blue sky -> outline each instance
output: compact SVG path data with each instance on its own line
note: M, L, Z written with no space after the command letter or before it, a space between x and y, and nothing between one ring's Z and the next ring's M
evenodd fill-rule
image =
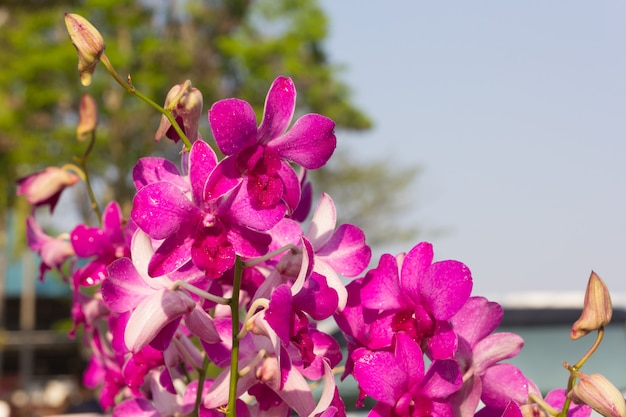
M476 293L494 295L529 290L583 290L593 268L614 292L626 293L626 30L626 3L617 1L592 2L578 1L515 2L478 1L460 2L322 0L330 21L330 37L326 46L333 62L346 65L341 77L352 87L355 102L369 113L377 126L369 133L352 136L339 131L339 144L364 160L385 156L391 164L420 165L424 171L408 196L416 206L405 218L427 228L448 230L444 235L421 236L433 242L437 259L462 259L473 271ZM393 251L410 249L410 245L389 249Z

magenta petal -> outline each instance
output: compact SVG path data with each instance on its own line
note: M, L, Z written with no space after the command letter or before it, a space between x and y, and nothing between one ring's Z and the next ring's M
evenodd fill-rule
M372 410L367 414L367 417L386 417L393 416L394 414L394 410L392 405L388 405L381 402L377 402L379 403L376 403Z
M474 417L476 411L479 404L482 391L482 385L480 377L474 374L465 381L460 389L450 397L450 402L454 407L456 411L456 415L460 417Z
M457 335L448 322L440 320L436 322L436 328L433 336L429 338L427 344L429 356L433 359L453 359L457 350L458 342L458 337Z
M153 404L149 400L142 398L130 398L117 405L113 411L112 417L125 417L129 416L140 417L160 417L161 413L157 411Z
M326 278L318 273L314 272L305 282L303 289L294 296L294 303L298 309L303 311L310 315L313 320L320 321L331 316L337 309L339 298L336 290L328 286Z
M301 194L300 183L297 175L292 166L284 161L281 161L281 166L278 174L283 184L283 193L282 195L283 201L288 205L290 212L296 209L299 203Z
M316 114L307 114L297 120L290 130L283 135L271 141L269 145L276 150L281 157L296 163L307 169L316 169L324 166L336 148L336 138L334 132L334 122L329 118Z
M149 286L137 272L131 260L127 258L120 258L109 265L107 269L109 276L102 281L101 291L104 303L113 311L120 313L133 309L145 298L154 293L154 289Z
M105 234L109 235L110 239L118 236L111 236L117 233L121 234L120 227L122 223L122 216L121 209L118 203L112 200L105 208L103 212L102 219L102 228Z
M256 121L256 116L253 109L250 104L242 100L232 98L216 102L209 111L209 122L217 144L221 151L226 155L232 155L255 143L257 130Z
M340 274L347 277L354 277L362 273L369 263L371 258L371 248L365 244L365 233L359 228L353 225L347 224L342 224L336 231L328 242L317 251L317 255L330 265Z
M562 409L566 399L567 393L565 389L556 389L549 392L545 397L545 401L556 409ZM567 414L568 417L588 417L592 414L592 408L585 404L571 404L569 410Z
M193 193L193 201L199 204L203 202L205 185L211 173L217 164L217 158L214 152L208 144L201 140L197 140L192 146L189 156L190 171L189 176Z
M502 417L523 417L523 413L519 407L514 401L510 401L509 403L502 414Z
M364 280L361 292L361 298L364 307L376 310L396 310L404 306L399 285L397 264L395 258L388 254L382 255L377 268L369 272Z
M236 166L236 158L232 157L227 157L221 160L210 175L205 185L204 194L203 199L208 202L215 200L225 195L236 188L242 181L241 175Z
M503 309L497 302L489 302L485 297L471 297L451 320L456 333L462 337L472 346L493 332L499 325L503 316Z
M353 374L359 385L368 395L377 400L389 405L395 405L396 401L403 393L407 392L407 376L403 369L401 369L395 356L389 352L383 351L368 352L355 361Z
M192 311L185 316L185 323L188 329L206 343L218 343L221 339L216 327L211 316L197 305Z
M482 377L483 387L483 392L481 398L486 406L504 410L510 399L521 404L526 402L528 395L528 380L517 367L511 364L501 364L490 367Z
M419 304L421 301L421 289L420 287L421 281L432 263L434 254L432 245L427 242L421 242L412 248L406 255L402 262L400 280L401 287L406 290L409 298L413 299L414 303Z
M238 189L232 199L230 210L227 214L236 224L249 227L256 230L263 231L269 230L279 222L284 216L286 212L286 206L282 203L277 203L274 207L262 209L255 207L246 190L246 179L239 189ZM225 209L225 206L220 207Z
M423 392L430 398L435 399L445 399L450 395L456 392L461 388L463 381L463 377L458 364L455 360L435 360L431 365L424 378Z
M80 257L86 258L91 256L104 254L111 246L110 238L104 234L102 229L95 227L89 227L83 224L79 224L71 233L71 240L74 251Z
M180 324L182 317L177 317L172 321L168 323L164 326L160 330L149 343L149 347L161 351L165 351L169 346Z
M129 319L124 336L126 345L130 351L136 353L144 347L169 323L192 310L196 303L189 297L180 292L163 289L154 294L154 295L143 300L132 313Z
M268 234L256 231L243 227L232 225L230 229L227 232L227 239L233 246L235 250L235 253L246 258L251 258L260 256L266 253L271 242L271 238Z
M502 332L489 335L477 343L473 349L475 368L475 372L480 375L487 369L498 362L516 356L521 350L524 344L523 339L518 335L514 333Z
M171 236L163 241L150 260L148 267L148 274L152 277L158 277L166 275L180 268L191 260L191 251L194 240L191 235L191 231L187 224L187 227L176 234Z
M263 118L258 130L258 139L260 143L264 144L282 134L287 128L291 121L295 107L296 91L293 82L290 78L279 76L273 82L266 98Z
M209 229L204 229L201 234L197 235L192 245L191 252L191 258L193 263L199 268L205 271L206 275L210 278L220 278L224 273L235 265L236 253L232 245L227 239L221 228L211 228Z
M420 292L422 300L434 317L439 320L448 320L458 312L469 298L472 288L472 278L469 269L462 263L455 261L441 261L431 265L426 274L421 281L420 286L421 290Z
M272 237L272 241L269 247L270 251L276 250L288 244L297 245L299 242L302 235L302 230L299 223L289 218L284 218L268 232Z
M175 164L168 160L163 158L153 157L144 157L139 159L133 170L132 174L135 187L138 190L149 184L161 181L165 181L173 183L183 191L189 190L189 186L184 180Z
M269 306L265 311L265 319L279 337L285 344L289 344L291 318L292 314L292 298L291 291L288 286L283 284L277 287L272 293Z
M131 213L131 217L138 227L151 237L158 240L166 238L175 233L179 233L182 224L193 222L200 218L201 214L200 210L173 184L168 182L159 182L150 184L139 190L134 199Z
M396 334L395 341L395 349L394 353L399 366L401 367L408 376L408 382L410 386L418 384L423 380L424 374L424 364L423 353L419 345L404 332L400 332Z
M313 188L311 182L305 181L301 186L301 193L300 200L297 207L291 215L292 219L299 222L304 222L307 218L311 209L313 200Z

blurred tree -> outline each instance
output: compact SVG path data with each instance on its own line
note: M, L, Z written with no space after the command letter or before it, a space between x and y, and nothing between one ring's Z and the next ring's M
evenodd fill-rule
M315 112L330 116L340 129L361 130L371 127L370 119L350 102L348 87L337 78L339 67L329 64L323 49L323 42L327 34L327 19L316 0L187 0L183 1L133 0L5 0L0 6L0 184L9 192L0 196L2 212L14 204L14 179L49 165L59 165L82 153L83 144L75 141L76 111L81 94L87 90L99 102L100 118L97 143L90 164L94 172L102 173L99 183L107 198L118 199L127 213L134 189L128 177L137 156L148 154L171 155L179 149L166 140L157 144L151 139L161 117L139 100L125 93L101 68L97 68L91 85L86 89L80 85L76 67L76 53L67 36L63 19L63 12L78 13L88 18L102 33L107 44L107 54L120 75L131 74L136 89L162 103L169 88L188 79L203 93L205 105L225 97L239 97L247 100L260 112L269 86L278 73L292 77L298 90L298 113ZM375 206L388 205L389 211L416 171L409 170L395 174L380 165L372 171L346 160L327 175L317 176L319 182L331 176L357 181L368 181L367 191L343 197L340 192L333 195L340 210L346 197L353 206L365 195L379 195ZM357 221L365 230L377 214L370 203L363 205ZM405 179L394 188L377 180L386 176ZM206 138L210 131L204 122L200 131Z

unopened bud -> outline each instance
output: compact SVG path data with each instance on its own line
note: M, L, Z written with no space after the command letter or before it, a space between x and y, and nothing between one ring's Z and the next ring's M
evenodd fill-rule
M171 88L167 94L164 107L171 112L174 118L178 123L189 140L192 144L198 137L198 127L202 113L203 99L201 92L197 89L191 86L191 83L188 79L184 84L178 84ZM180 140L180 137L171 124L167 117L163 115L159 126L155 136L155 141L159 141L164 136L172 140L176 143Z
M35 206L49 205L52 212L62 192L66 187L73 185L79 181L79 177L66 169L55 167L49 167L43 170L17 180L18 186L17 195L23 195L29 203Z
M603 281L596 273L592 271L586 290L583 310L580 317L573 325L570 335L571 340L575 340L610 323L612 316L612 304L609 292L607 286Z
M105 49L105 43L103 37L95 27L87 20L80 15L67 13L65 15L65 23L71 40L78 53L78 71L83 85L88 86L91 82L91 77L100 58Z
M84 140L87 135L95 131L98 121L97 104L94 98L88 94L84 94L81 98L79 109L79 123L77 127L77 139L80 141Z
M589 375L581 374L581 379L567 395L576 403L582 403L588 405L600 414L606 417L626 417L626 403L621 392L602 375L597 373Z

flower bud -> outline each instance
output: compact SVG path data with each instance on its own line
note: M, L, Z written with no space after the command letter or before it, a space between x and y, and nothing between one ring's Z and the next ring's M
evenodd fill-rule
M105 49L104 39L97 29L87 20L80 15L67 13L65 15L65 23L71 40L78 53L78 70L82 85L87 86L91 83L91 77L100 58Z
M575 340L591 332L608 325L612 317L612 304L609 292L607 286L603 281L596 273L592 271L586 290L583 310L581 316L573 325L570 335L571 340Z
M18 186L17 195L23 195L29 203L35 206L50 205L50 211L53 211L57 203L61 193L66 187L74 185L80 179L77 175L65 169L54 167L49 167L43 170L17 180Z
M198 137L198 128L201 116L203 104L203 98L201 93L198 89L191 87L191 83L188 79L184 84L178 84L171 88L167 94L164 107L172 112L173 116L178 123L189 140L192 144ZM176 143L180 140L179 135L172 126L167 117L163 115L159 126L155 136L155 141L159 141L164 136L172 140Z
M94 98L88 94L84 94L81 98L79 109L79 123L77 127L77 139L80 141L84 140L87 135L95 131L98 121L97 104Z
M567 395L576 403L583 403L588 405L600 414L606 417L626 417L626 403L621 392L601 374L596 373L589 375L581 374L581 379Z

